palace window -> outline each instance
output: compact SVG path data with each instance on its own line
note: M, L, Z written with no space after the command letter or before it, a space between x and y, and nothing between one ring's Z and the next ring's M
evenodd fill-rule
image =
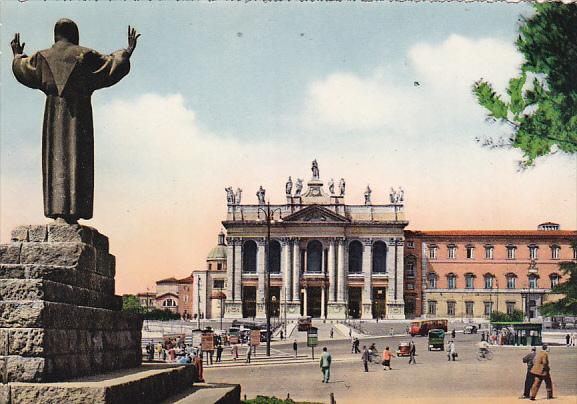
M560 277L559 275L554 273L550 275L551 284L551 288L553 288L557 287L559 283Z
M512 245L508 245L507 248L507 259L512 260L516 259L516 249L517 247Z
M436 289L437 287L437 275L433 273L428 275L428 287L431 289Z
M492 289L493 287L493 279L494 279L493 275L489 274L485 274L487 275L484 275L484 285L485 289Z
M471 273L467 273L469 274L465 274L465 282L467 290L468 289L473 289L474 287L474 281L475 275Z
M429 301L428 304L428 310L429 314L434 315L436 315L437 311L437 302L435 301Z
M515 310L515 302L506 302L506 304L507 314L512 315Z
M456 275L452 274L449 274L447 277L447 281L448 289L455 289L456 287Z
M176 307L177 305L174 299L168 298L163 301L163 307Z
M407 283L406 285L406 289L409 290L414 290L414 284L412 283Z
M472 317L474 314L474 302L472 301L466 301L465 304L465 315L468 317Z
M414 278L416 275L416 262L417 260L416 256L412 255L408 255L405 259L406 264L405 265L405 276L408 278Z
M485 259L493 259L494 257L494 246L490 245L486 245L485 248Z
M467 246L466 247L466 258L469 259L474 259L474 246L470 245L469 245Z
M486 316L490 316L492 312L492 302L484 302L484 315Z
M537 288L538 286L538 278L537 276L532 274L533 275L529 275L529 288Z
M414 241L406 241L408 242L406 244L407 248L413 249L411 248L415 248L415 244Z
M217 271L221 271L222 269L222 263L217 263Z
M454 301L447 301L447 314L452 317L455 316L455 312L456 302Z
M538 253L538 246L533 244L534 245L529 245L529 257L532 261L533 260L537 259Z
M456 259L456 246L453 244L452 244L448 246L448 258L451 259Z
M560 246L556 245L552 245L551 248L551 258L554 259L559 259L560 257Z
M213 282L213 289L224 289L225 285L224 284L225 281L220 279L215 279Z
M507 281L507 288L510 289L515 289L516 287L516 275L512 274L508 274L506 277Z
M437 252L438 248L436 245L432 245L430 246L429 247L429 258L432 259L436 259L437 257Z

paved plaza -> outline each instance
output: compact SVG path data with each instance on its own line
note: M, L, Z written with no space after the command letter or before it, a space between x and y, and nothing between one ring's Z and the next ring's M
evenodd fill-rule
M241 365L232 367L205 369L205 378L211 382L232 382L241 384L242 394L250 398L259 395L274 395L283 399L289 394L292 399L322 402L328 402L331 392L338 403L363 403L401 401L406 402L461 402L465 396L468 401L484 402L489 398L494 402L516 402L522 393L526 367L521 358L529 351L524 347L493 347L494 357L493 361L477 361L476 354L480 335L465 335L457 332L456 343L459 359L455 362L448 362L445 352L427 350L427 338L414 337L417 349L417 365L408 365L408 358L394 358L392 362L393 371L384 371L380 365L372 364L368 373L364 373L360 355L351 354L351 343L335 329L334 339L324 340L331 325L319 325L321 339L315 353L315 360L268 364ZM576 402L577 392L577 348L552 347L550 352L554 394L558 398L555 402ZM330 384L321 384L321 374L317 359L322 347L326 345L333 356ZM396 351L399 342L411 339L405 336L371 337L361 340L361 345L375 343L380 354L386 345ZM299 354L311 353L305 342L304 333L298 333ZM275 350L292 353L292 339L284 343L274 343ZM546 393L543 385L537 399L545 399Z

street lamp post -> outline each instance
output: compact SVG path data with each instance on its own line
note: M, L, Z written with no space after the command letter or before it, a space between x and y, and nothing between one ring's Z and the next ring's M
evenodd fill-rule
M200 320L200 304L201 300L200 296L201 288L201 279L200 274L197 279L197 319L198 329L201 329Z
M270 202L267 202L266 209L262 207L258 207L258 213L262 212L265 217L267 228L267 234L265 250L265 271L266 273L265 298L266 326L266 355L270 357L271 323L271 304L270 281L270 254L271 224L273 219L274 213L278 211L280 216L282 210L279 208L271 210L270 206Z

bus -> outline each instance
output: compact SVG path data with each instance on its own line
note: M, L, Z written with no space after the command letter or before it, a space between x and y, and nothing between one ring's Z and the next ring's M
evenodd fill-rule
M423 336L427 336L429 330L436 329L440 329L446 332L448 331L448 319L427 319L425 320L418 320L411 322L409 330L409 334L412 336L418 335Z

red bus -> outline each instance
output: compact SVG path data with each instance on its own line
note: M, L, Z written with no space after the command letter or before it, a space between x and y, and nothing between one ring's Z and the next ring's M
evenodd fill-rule
M428 319L426 320L418 320L411 322L409 332L411 336L419 335L424 336L428 335L428 331L434 329L440 329L446 332L448 331L448 319Z

